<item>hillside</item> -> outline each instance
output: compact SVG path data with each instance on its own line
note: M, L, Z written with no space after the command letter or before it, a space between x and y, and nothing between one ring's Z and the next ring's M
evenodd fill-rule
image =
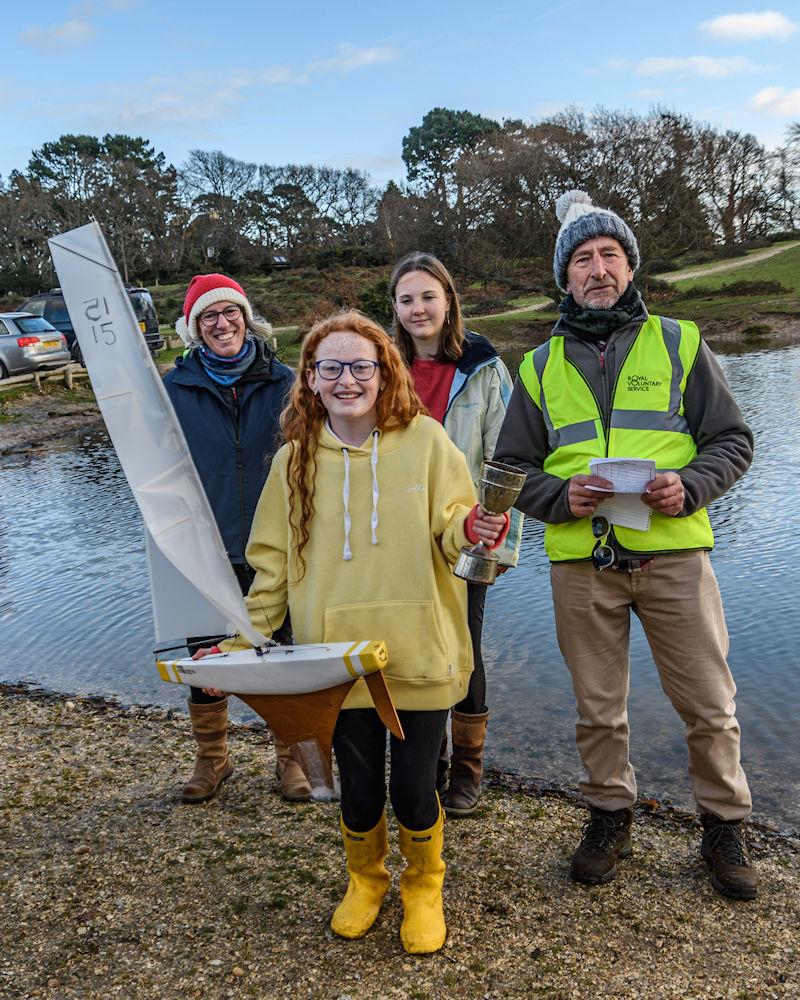
M652 310L696 321L716 349L731 344L790 343L800 338L800 243L795 241L752 252L745 257L710 263L659 276L664 282L645 297ZM299 335L315 320L339 308L356 306L386 325L391 316L388 298L389 267L337 267L321 270L305 268L241 276L239 280L249 294L256 310L276 327L282 356L290 362L297 359ZM459 283L462 305L467 325L510 353L519 352L545 340L558 315L545 297L522 294L502 282ZM179 314L186 285L158 285L151 288L163 327L170 328ZM531 279L522 266L517 277L521 286Z

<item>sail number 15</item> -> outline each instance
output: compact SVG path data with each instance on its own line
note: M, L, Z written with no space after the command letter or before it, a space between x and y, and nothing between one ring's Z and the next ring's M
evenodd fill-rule
M92 332L95 342L111 346L116 342L116 335L113 329L113 321L110 317L110 313L106 297L88 300L83 303L85 315L92 325Z

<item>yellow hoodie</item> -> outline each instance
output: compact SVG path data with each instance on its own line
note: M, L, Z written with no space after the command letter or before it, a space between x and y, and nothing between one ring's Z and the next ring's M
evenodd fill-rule
M398 709L432 710L450 707L464 698L473 664L467 621L466 584L450 572L462 545L468 544L463 525L476 497L465 459L437 421L420 415L406 428L374 433L361 447L346 446L326 428L322 430L317 451L313 517L304 554L306 573L298 582L299 568L289 527L288 445L276 453L253 520L246 556L256 575L246 602L253 626L268 636L283 623L288 605L296 643L369 640L385 640L390 659L384 674ZM372 702L363 680L356 682L343 707L370 707Z

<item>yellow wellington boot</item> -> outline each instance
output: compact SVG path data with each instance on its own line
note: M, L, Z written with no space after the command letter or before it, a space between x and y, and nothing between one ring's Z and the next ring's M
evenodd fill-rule
M411 831L398 824L400 849L408 864L400 879L400 892L404 913L401 929L401 939L405 950L410 953L428 953L438 951L444 944L446 937L446 927L443 910L442 888L446 866L442 859L444 814L441 810L438 820L429 830Z
M349 830L340 817L340 825L343 837L349 875L349 883L344 898L334 912L330 926L336 934L346 938L358 938L366 934L377 918L381 904L390 884L390 875L384 863L388 853L388 846L386 818L384 813L377 825L366 833L359 833Z

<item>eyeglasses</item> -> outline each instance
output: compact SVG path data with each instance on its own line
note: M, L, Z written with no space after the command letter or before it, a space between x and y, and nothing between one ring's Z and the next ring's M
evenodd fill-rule
M242 310L240 306L236 305L230 305L219 311L209 311L200 315L198 319L200 325L206 328L212 328L217 325L220 316L223 316L230 324L236 321L242 316Z
M604 515L594 515L591 520L592 534L597 540L592 553L592 562L596 570L600 571L606 568L613 568L617 561L614 549L606 543L607 538L610 531L610 523Z
M322 380L337 380L346 366L354 378L359 381L364 382L368 381L374 376L375 372L380 366L380 362L363 359L358 359L351 362L344 362L332 359L322 359L313 364Z

